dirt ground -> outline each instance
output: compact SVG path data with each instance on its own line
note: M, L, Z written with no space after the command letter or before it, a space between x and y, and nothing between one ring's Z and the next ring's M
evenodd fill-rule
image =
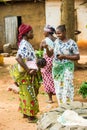
M7 91L7 89L12 83L13 85L13 80L11 78L9 74L9 67L10 65L15 63L15 57L5 57L4 60L4 66L0 66L0 130L35 130L37 129L37 125L34 123L29 123L27 119L23 119L22 116L22 114L18 112L19 101L18 98L19 95L14 93L11 91ZM44 89L42 85L40 88L40 91L38 96L40 111L37 116L39 117L41 114L52 109L56 107L58 107L57 100L56 101L56 96L53 97L55 103L51 104L46 103L47 97L48 96L44 93ZM76 69L74 78L75 90L75 95L74 100L82 101L83 102L87 102L87 99L83 99L78 93L78 88L79 90L80 85L83 81L87 81L87 70L77 70ZM80 58L79 63L83 63L87 62L87 55L85 52L86 55L81 55L81 60Z

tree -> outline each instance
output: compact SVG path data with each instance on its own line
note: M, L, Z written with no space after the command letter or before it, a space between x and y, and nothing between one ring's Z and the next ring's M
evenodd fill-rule
M61 24L65 24L67 29L67 34L68 38L76 39L75 38L74 32L75 30L75 16L74 12L75 14L74 7L74 0L62 0L61 3L62 1L61 6Z
M75 0L61 0L61 24L65 24L67 29L67 33L66 31L68 38L71 38L75 40L75 7L74 6ZM75 65L77 69L83 69L87 68L87 65L80 64L77 62L75 62Z

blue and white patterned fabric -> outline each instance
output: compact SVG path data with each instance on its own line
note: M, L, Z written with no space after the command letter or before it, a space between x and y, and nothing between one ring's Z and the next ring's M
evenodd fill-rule
M61 40L57 39L55 41L54 56L55 56L54 59L55 60L59 60L57 57L58 54L68 55L79 54L78 46L77 45L75 41L71 39L68 40L68 42L63 43ZM60 61L62 62L67 62L67 59L63 59L63 60Z
M26 59L31 60L35 60L36 58L34 50L31 44L27 41L23 39L20 43L19 50L18 48L17 56L20 54L21 55L23 59L28 60Z
M54 54L53 64L52 73L54 81L55 89L56 94L58 102L59 105L63 103L65 103L73 101L74 93L73 77L74 69L74 62L71 60L65 59L61 59L63 60L58 59L57 55L60 54L64 55L68 55L70 56L75 54L79 54L79 52L76 42L71 39L66 42L63 43L61 40L57 39L56 39L55 43Z

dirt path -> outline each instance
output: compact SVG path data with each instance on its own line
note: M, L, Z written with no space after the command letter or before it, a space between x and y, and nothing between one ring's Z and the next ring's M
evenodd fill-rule
M13 84L13 80L11 78L9 74L9 68L10 64L14 64L16 62L14 57L7 57L9 58L4 58L4 66L0 66L0 130L36 130L37 127L36 124L30 123L28 123L27 119L23 119L22 116L22 114L18 112L18 107L19 103L18 98L18 94L15 94L11 91L7 91L8 86L12 84ZM47 96L44 92L43 86L41 86L39 95L38 96L39 104L40 108L40 112L38 113L38 117L43 113L50 110L50 109L54 108L58 106L55 95L53 98L54 98L54 103L52 104L48 104L46 103L47 97ZM75 71L75 77L74 81L75 85L75 100L77 100L86 101L87 103L87 99L83 100L81 96L79 95L78 94L77 90L78 90L80 85L83 81L87 81L87 70L82 70L78 71ZM78 62L81 63L87 62L87 56L82 56L80 61Z

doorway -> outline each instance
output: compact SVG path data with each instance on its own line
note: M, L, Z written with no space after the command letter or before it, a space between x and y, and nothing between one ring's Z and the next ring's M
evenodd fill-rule
M21 24L22 23L21 16L13 16L9 17L5 17L5 38L6 44L9 43L11 43L11 47L14 49L18 48L17 47L17 38L18 32L18 28Z

